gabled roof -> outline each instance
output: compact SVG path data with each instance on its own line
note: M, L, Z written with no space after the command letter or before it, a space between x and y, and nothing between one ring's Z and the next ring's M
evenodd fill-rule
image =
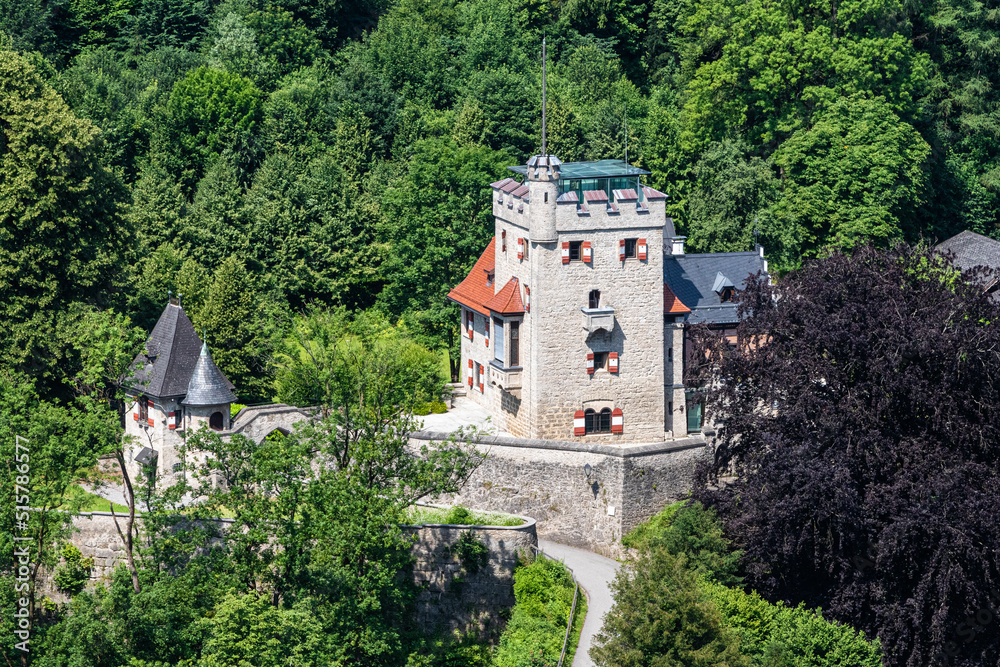
M666 195L659 191L644 185L643 184L642 188L644 195L647 200L653 200L666 199Z
M489 311L484 304L494 297L494 289L492 285L487 285L487 274L494 271L495 259L495 237L490 240L487 247L479 258L466 278L449 292L447 298L489 317Z
M663 286L664 303L663 312L666 314L681 314L690 313L691 309L684 305L665 282Z
M737 304L733 302L722 302L714 288L719 274L729 278L738 291L743 289L749 276L760 272L765 273L764 260L758 252L665 255L664 260L664 281L676 297L691 310L685 321L692 322L706 322L716 324L737 323Z
M1000 269L1000 242L972 231L964 231L936 245L936 249L940 251L950 251L954 253L954 264L963 271L978 266L984 266L989 268Z
M584 198L587 203L603 202L608 200L608 196L604 190L588 190L583 192Z
M192 406L209 406L226 404L236 402L236 397L231 390L232 385L216 365L212 359L206 343L204 343L187 387L187 393L181 404Z
M499 181L491 183L491 188L496 189L502 189L511 182L517 182L512 178L508 177Z
M517 278L512 277L500 291L491 299L483 305L492 312L504 315L517 314L522 314L525 312L520 295L519 283Z
M153 329L146 343L145 352L137 355L132 364L133 376L128 382L129 388L136 393L157 397L181 396L187 392L188 383L197 363L202 342L181 306L173 304L168 304Z
M576 203L579 201L578 196L575 191L571 190L563 193L556 199L556 203Z

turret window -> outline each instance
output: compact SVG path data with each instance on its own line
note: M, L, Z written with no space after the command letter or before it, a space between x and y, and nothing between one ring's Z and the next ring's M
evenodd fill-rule
M595 289L590 291L589 296L589 308L600 308L600 291Z
M213 430L219 431L223 429L223 416L222 412L216 412L212 413L209 419L209 427Z
M147 396L143 395L138 398L138 408L139 420L141 424L146 424L148 420L148 410L149 400Z
M569 241L569 257L570 261L581 261L581 255L582 241Z

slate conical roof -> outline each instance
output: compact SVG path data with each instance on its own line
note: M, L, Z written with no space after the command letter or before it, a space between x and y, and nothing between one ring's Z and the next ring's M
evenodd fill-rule
M183 396L187 391L189 380L198 360L198 351L202 343L190 321L180 305L169 303L147 339L145 352L137 355L132 365L133 374L127 383L133 391L155 397Z
M206 343L203 343L201 352L187 388L187 396L182 400L182 404L192 406L207 406L231 403L236 402L236 397L231 390L231 384L214 362L211 357Z

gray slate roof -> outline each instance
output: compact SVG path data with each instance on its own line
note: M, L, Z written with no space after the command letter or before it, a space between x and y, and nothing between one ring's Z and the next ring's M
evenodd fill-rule
M197 362L201 342L191 322L180 306L168 303L146 342L146 354L140 353L133 362L133 377L129 384L133 391L155 397L181 396L186 393L189 380Z
M714 290L720 273L740 291L744 288L748 277L758 272L765 273L764 260L758 252L698 254L668 255L664 256L664 281L674 293L692 312L686 316L686 321L693 323L728 324L737 322L737 304L732 302L721 302L720 297Z
M147 340L145 352L136 356L131 367L133 375L127 383L132 393L161 398L185 396L189 390L189 384L199 362L200 352L203 345L192 324L181 306L168 303ZM233 387L232 383L216 368L230 391Z
M1000 270L1000 241L995 240L971 231L964 231L938 244L936 248L941 251L951 251L955 255L954 264L964 271L979 265Z
M188 385L185 397L181 404L193 406L207 406L218 405L236 402L236 397L231 390L232 385L215 364L205 343L202 348Z

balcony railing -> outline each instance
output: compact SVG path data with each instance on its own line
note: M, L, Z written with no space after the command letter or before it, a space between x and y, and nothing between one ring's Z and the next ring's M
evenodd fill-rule
M606 306L597 308L581 308L584 315L584 328L590 335L601 328L609 332L613 331L615 318L615 308Z

